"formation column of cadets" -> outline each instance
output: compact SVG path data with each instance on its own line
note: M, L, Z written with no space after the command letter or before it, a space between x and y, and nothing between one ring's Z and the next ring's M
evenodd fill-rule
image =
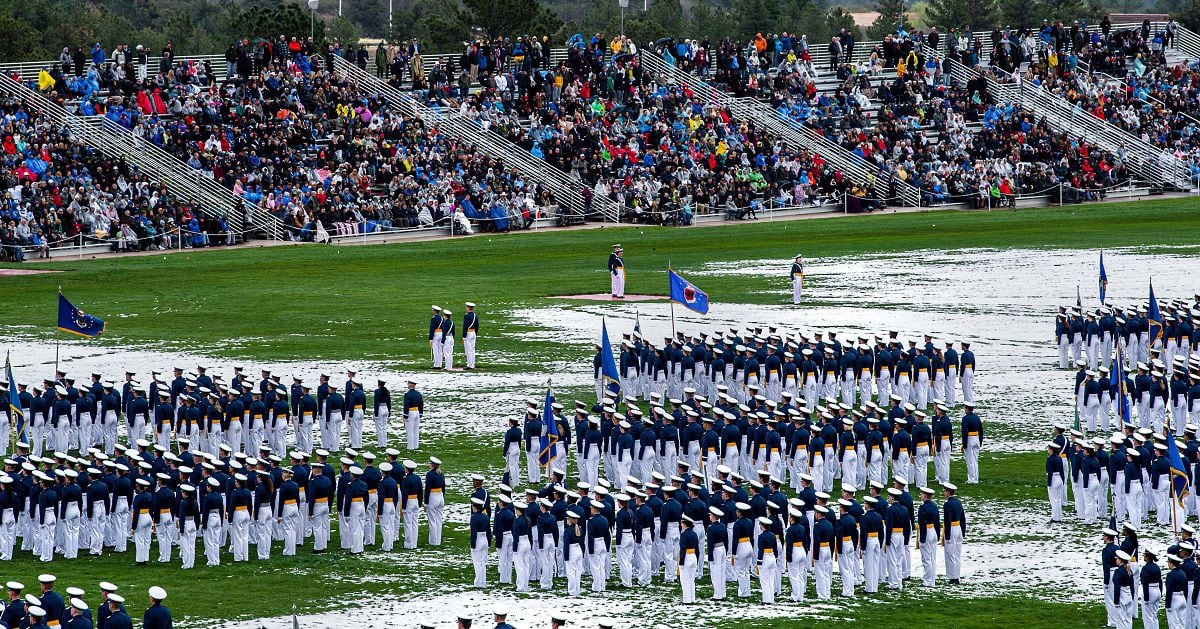
M265 445L256 458L223 447L221 456L191 452L189 440L180 438L178 454L142 439L113 458L94 448L79 458L61 452L45 458L30 454L28 444L18 444L15 456L4 459L4 472L0 476L0 560L12 559L15 551L30 552L44 562L74 559L81 553L126 552L132 539L136 564L150 562L153 542L157 541L157 562L168 563L177 548L182 568L194 567L198 542L208 566L220 565L222 549L231 553L235 562L249 561L251 546L255 546L257 560L269 560L274 542L282 542L282 554L289 557L312 538L312 551L318 555L328 550L331 517L338 517L341 548L356 554L377 543L377 531L383 535L378 546L388 552L403 538L404 548L416 548L420 513L427 515L429 545L439 546L445 518L445 479L439 458L429 457L428 471L422 476L413 460L400 460L401 451L388 448L385 461L376 466L376 454L348 449L333 463L330 451L291 452L289 467Z

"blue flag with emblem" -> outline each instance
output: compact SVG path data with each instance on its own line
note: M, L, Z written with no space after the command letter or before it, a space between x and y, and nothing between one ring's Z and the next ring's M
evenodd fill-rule
M1149 339L1146 347L1154 347L1155 343L1162 338L1163 332L1163 318L1160 312L1154 293L1151 280L1149 288L1148 325Z
M1100 251L1099 268L1099 279L1098 283L1099 289L1099 297L1102 304L1105 300L1108 280L1104 263L1103 250Z
M615 397L619 397L621 388L618 369L613 356L613 352L606 328L606 322L602 319L601 360L601 374L605 384L605 389Z
M25 418L19 396L17 383L12 372L10 356L6 354L5 376L8 384L8 390L7 401L9 409L10 420L15 424L16 435L19 442L26 442L25 427Z
M1183 506L1183 501L1189 494L1189 480L1188 475L1177 446L1173 436L1168 435L1166 440L1167 444L1167 457L1171 467L1171 478L1172 482L1171 489L1172 497L1178 506Z
M670 300L701 314L707 314L709 307L708 295L690 282L669 269Z
M77 308L60 292L59 297L58 320L57 329L66 332L86 337L96 337L105 331L105 322L97 317L88 314Z
M539 464L546 467L554 457L553 450L558 441L558 433L555 419L552 408L553 400L551 389L548 386L543 408L543 422L544 430L540 438L540 445Z

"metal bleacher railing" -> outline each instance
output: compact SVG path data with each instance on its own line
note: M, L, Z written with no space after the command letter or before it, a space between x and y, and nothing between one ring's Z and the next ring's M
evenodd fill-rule
M1148 181L1164 187L1180 190L1191 189L1188 165L1168 151L1162 150L1134 135L1077 107L1065 98L995 67L982 71L951 61L952 77L963 83L984 73L988 92L992 98L1002 102L1015 102L1043 117L1054 130L1092 142L1114 155L1123 155L1130 168Z
M223 217L232 230L239 233L246 231L246 219L261 232L263 238L278 239L283 236L282 224L276 217L245 201L199 171L190 168L183 162L151 143L134 135L116 123L103 117L82 117L73 115L60 105L6 74L0 74L0 86L15 96L24 98L37 111L42 113L54 124L69 131L76 140L99 150L112 159L122 159L135 166L144 173L163 183L173 195L190 203L198 211L213 217Z
M547 187L566 210L581 220L592 214L597 214L604 220L620 222L620 208L609 199L597 196L591 200L590 210L583 191L588 185L531 154L528 150L460 115L456 112L434 109L420 102L410 94L363 70L356 65L340 57L333 56L334 68L358 82L360 86L376 91L407 115L420 117L428 122L437 124L439 128L454 138L467 142L489 155L500 160L526 177Z
M752 98L739 98L713 87L696 76L667 63L653 49L642 49L639 60L645 70L665 76L681 85L685 85L706 102L720 105L729 109L736 117L753 121L766 131L782 139L794 147L809 150L842 171L852 180L865 184L880 179L878 168L826 138L819 132L792 120L785 119L766 104ZM920 203L920 192L908 183L896 181L897 194L905 204L915 206Z

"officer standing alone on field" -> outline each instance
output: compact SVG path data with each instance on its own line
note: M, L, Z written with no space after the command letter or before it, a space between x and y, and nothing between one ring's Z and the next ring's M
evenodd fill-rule
M790 272L790 276L792 285L793 299L793 304L798 305L801 301L804 282L804 276L803 257L798 254L794 259Z
M624 299L625 272L623 258L623 250L620 244L615 244L609 258L608 264L608 268L611 275L611 296L615 299Z

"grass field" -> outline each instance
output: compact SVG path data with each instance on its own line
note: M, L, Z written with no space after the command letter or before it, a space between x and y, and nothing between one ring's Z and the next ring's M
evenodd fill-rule
M52 341L56 289L60 287L79 306L108 320L108 333L91 343L118 351L147 348L167 353L179 351L247 361L360 362L409 372L426 367L425 331L430 303L452 308L460 321L463 301L477 301L483 323L481 367L490 372L518 373L555 361L572 361L582 373L590 363L590 348L531 338L528 322L507 320L494 314L524 307L547 307L546 296L604 292L609 288L605 262L611 243L623 243L629 272L627 293L664 294L666 264L685 272L708 262L832 256L965 248L1084 248L1194 244L1200 220L1192 200L1177 200L986 213L945 211L682 229L628 227L468 238L434 242L352 247L290 246L25 265L62 272L0 279L0 312L17 363L23 339ZM145 588L154 583L167 587L179 626L211 627L211 621L278 616L297 608L304 613L342 608L348 603L370 608L379 596L411 597L464 591L471 578L464 531L449 525L443 547L352 557L337 551L324 556L275 557L267 563L199 567L186 574L172 564L133 568L131 554L40 564L23 552L5 566L5 576L33 584L38 573L49 570L60 576L60 589L77 583L93 594L100 580L115 581L140 615ZM967 584L963 593L926 592L882 595L870 604L822 607L821 616L848 622L922 622L944 627L987 627L1020 623L1029 627L1102 626L1101 606L1058 601L1054 587L1025 587L1011 592L973 591ZM1044 499L1043 455L1035 452L983 456L983 484L971 489L973 498L1026 509ZM450 475L476 471L499 477L499 440L427 431L415 460L437 453ZM779 304L788 268L782 264L775 276L713 276L702 284L709 294L731 303ZM764 626L762 619L738 618L739 603L716 607L701 623L732 627ZM451 481L448 502L462 504L465 483ZM655 584L650 592L666 599L679 596L677 588ZM589 388L561 391L559 397L587 399ZM812 620L774 620L770 626L808 626ZM522 399L536 392L514 389L512 396ZM961 461L955 459L953 477L962 478ZM487 355L502 355L506 359L488 365Z

